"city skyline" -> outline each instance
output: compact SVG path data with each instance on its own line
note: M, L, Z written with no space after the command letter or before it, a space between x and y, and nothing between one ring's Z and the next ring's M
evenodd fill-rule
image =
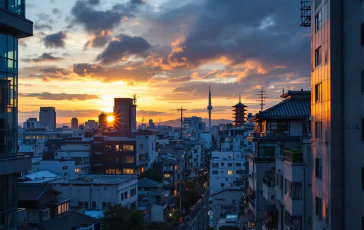
M212 17L207 11L219 11L219 1L209 0L199 2L185 1L184 2L155 0L147 1L88 1L53 0L41 2L34 0L28 0L27 5L27 17L35 22L34 37L21 40L19 48L23 55L19 63L19 123L38 113L39 107L54 106L57 110L57 123L70 123L71 117L78 117L81 122L90 119L96 119L101 112L112 112L113 98L131 98L135 92L138 96L138 123L143 118L166 121L178 118L178 114L174 110L182 105L187 109L186 115L208 118L207 105L209 84L213 93L214 108L211 119L225 119L232 120L232 106L238 102L238 95L242 94L242 102L248 106L248 112L255 113L260 110L256 94L261 87L265 88L269 96L266 104L266 108L277 103L283 88L292 90L309 89L309 31L298 27L299 21L299 2L285 0L278 3L268 3L233 1L225 6L228 13L217 13ZM239 12L243 8L250 9L262 7L258 14ZM205 39L213 37L208 45L204 43ZM236 15L235 24L231 23L232 15ZM93 22L90 18L98 18L98 23ZM289 13L292 20L285 20Z

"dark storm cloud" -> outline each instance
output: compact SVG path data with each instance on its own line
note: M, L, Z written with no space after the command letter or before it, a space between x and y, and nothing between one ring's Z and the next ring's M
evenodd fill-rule
M124 15L120 12L113 10L108 10L102 11L91 7L100 1L90 0L87 2L78 0L71 10L71 13L73 17L72 23L82 25L88 33L92 36L86 45L94 47L101 47L105 45L109 40L108 36L109 32L120 24ZM99 39L95 42L94 41L95 39Z
M208 61L216 60L222 57L226 57L230 62L231 65L242 63L250 59L256 59L267 65L283 65L296 68L300 66L300 70L305 68L309 71L308 65L303 63L308 63L309 51L309 37L303 37L305 31L299 27L299 6L296 1L284 0L280 1L278 5L275 0L255 1L230 0L229 5L219 0L208 0L202 13L193 27L186 36L185 41L179 46L183 47L183 52L174 52L172 58L188 66L198 66Z
M43 24L39 22L35 22L34 25L34 29L38 30L49 29L47 30L52 30L52 26L48 24L43 23L45 24Z
M49 53L44 53L38 57L34 58L29 58L21 59L25 62L36 63L42 62L46 62L57 61L64 60L64 59L60 57L56 57L52 55Z
M139 57L144 56L147 50L151 48L151 45L144 38L135 36L122 35L117 36L117 40L110 42L103 52L97 56L96 60L104 64L111 64L126 60L128 57L133 56Z
M44 68L40 70L45 74L49 74L60 75L65 76L70 74L70 71L63 68L51 67L46 67L48 68Z
M78 63L73 65L73 71L79 76L92 76L100 74L105 72L104 68L100 65L96 64L82 63Z
M53 94L48 92L44 92L42 93L19 93L19 96L22 97L33 97L42 100L61 100L80 101L91 100L95 99L99 99L99 96L95 95L85 94L68 94L64 93L58 94Z
M63 31L61 31L56 33L47 35L43 37L43 41L45 46L48 48L65 48L65 40L67 37L67 33Z
M88 3L91 5L96 5L100 4L100 0L88 0Z

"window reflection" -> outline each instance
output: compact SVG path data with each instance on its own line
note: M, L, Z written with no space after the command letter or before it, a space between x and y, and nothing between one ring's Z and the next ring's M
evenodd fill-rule
M7 10L18 15L25 17L25 0L0 0L0 8L6 9Z

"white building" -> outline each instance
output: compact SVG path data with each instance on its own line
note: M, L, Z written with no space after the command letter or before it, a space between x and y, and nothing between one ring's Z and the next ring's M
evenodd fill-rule
M201 132L196 134L196 138L203 144L206 149L210 149L212 146L212 134L209 132Z
M74 160L66 159L62 160L43 160L39 162L39 171L49 171L66 179L74 179L77 177L75 171L76 171L75 162Z
M245 174L245 165L246 159L242 157L242 152L218 152L214 151L211 158L210 163L210 194L218 191L230 186L237 185L243 185L243 177Z
M239 213L239 204L244 192L241 187L237 187L233 186L231 187L227 187L224 189L210 194L210 203L209 222L209 226L210 228L214 228L219 221L220 219L224 219L227 215L232 213L236 214Z
M75 172L78 173L82 173L86 174L90 172L90 143L88 142L76 142L74 143L68 143L64 145L62 145L60 150L55 151L54 156L55 159L71 159L75 161Z
M60 179L58 180L50 181L49 184L53 185L55 189L61 192L63 196L70 197L72 200L69 207L82 207L86 209L95 209L99 210L104 209L109 205L113 205L120 204L125 207L130 208L137 208L138 192L138 184L137 177L132 175L80 175L77 179L69 180Z

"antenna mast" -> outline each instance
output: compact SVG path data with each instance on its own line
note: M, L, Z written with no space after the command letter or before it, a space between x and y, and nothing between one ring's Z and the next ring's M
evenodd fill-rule
M263 111L263 106L265 105L265 101L268 97L268 95L264 89L262 86L262 88L260 91L259 90L257 95L259 96L257 101L258 101L261 103L259 104L261 108L260 111L260 112Z

